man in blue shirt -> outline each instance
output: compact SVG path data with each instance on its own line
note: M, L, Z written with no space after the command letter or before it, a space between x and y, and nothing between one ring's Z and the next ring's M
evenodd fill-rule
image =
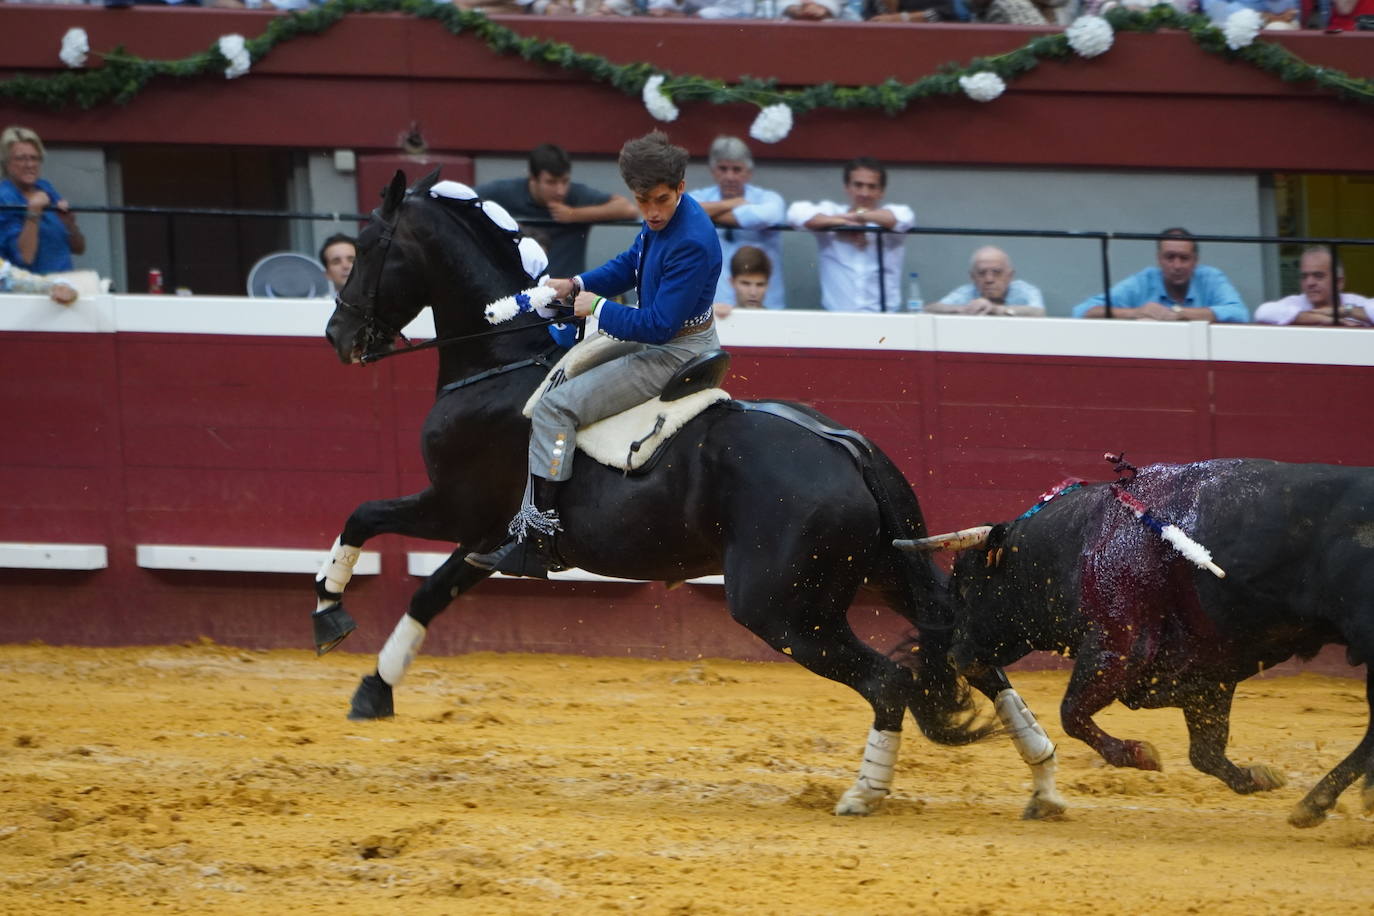
M1118 283L1111 290L1112 318L1124 319L1172 321L1185 320L1243 323L1249 322L1249 313L1239 294L1223 272L1215 268L1198 264L1198 245L1186 228L1171 228L1163 231L1157 246L1157 266L1146 268ZM1104 294L1097 294L1072 309L1073 317L1100 318L1106 315Z
M699 204L684 193L688 151L671 144L664 133L656 131L624 144L619 157L620 172L644 220L633 246L600 267L575 277L546 280L562 300L577 290L574 307L577 317L598 317L598 333L614 339L605 361L576 375L541 396L532 412L529 462L531 485L526 501L509 526L514 540L494 554L468 556L474 565L527 576L546 577L553 561L553 535L563 529L555 507L559 487L572 473L577 429L655 397L676 371L695 356L720 347L711 309L722 260L713 222ZM633 308L607 298L636 288L639 305Z

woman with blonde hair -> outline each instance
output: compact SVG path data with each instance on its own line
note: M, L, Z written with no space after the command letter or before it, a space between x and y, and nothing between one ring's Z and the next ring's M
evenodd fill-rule
M0 256L20 267L40 275L73 269L72 255L85 253L85 239L67 202L41 174L45 151L41 140L35 131L13 124L0 133L0 169L5 177L0 182L0 205L16 209L0 209Z

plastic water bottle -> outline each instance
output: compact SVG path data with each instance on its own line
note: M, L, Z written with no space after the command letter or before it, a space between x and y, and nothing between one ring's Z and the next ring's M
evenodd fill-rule
M921 312L924 304L919 281L918 271L912 271L908 274L907 291L907 298L905 311L912 312Z

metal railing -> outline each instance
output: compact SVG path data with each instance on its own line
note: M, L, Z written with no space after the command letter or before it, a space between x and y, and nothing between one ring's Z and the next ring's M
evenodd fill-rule
M1117 241L1155 241L1182 237L1163 234L1106 230L1072 230L921 226L898 232L874 226L840 227L822 230L798 229L789 225L778 225L750 231L814 232L855 232L875 235L932 236L971 236L997 238L1023 238L1096 241L1098 245L1101 280L1105 317L1113 318L1112 283L1110 260L1111 244ZM365 223L369 215L349 212L311 212L247 209L121 205L117 206L83 206L70 207L73 213L164 216L167 220L166 241L170 259L175 262L176 241L175 220L179 217L211 217ZM1201 243L1325 246L1331 250L1333 278L1339 274L1341 247L1374 247L1374 238L1355 238L1320 236L1273 236L1190 233L1185 239ZM887 300L886 268L883 244L873 246L880 279L879 286L880 312L893 310ZM601 221L584 225L635 228L641 224L636 221ZM531 219L522 223L535 228L566 225L555 220ZM1338 325L1340 318L1340 296L1332 295L1332 322ZM0 205L0 211L24 210L23 205Z

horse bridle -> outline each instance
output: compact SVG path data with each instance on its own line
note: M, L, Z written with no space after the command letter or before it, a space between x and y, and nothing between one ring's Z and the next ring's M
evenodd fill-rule
M475 339L526 330L530 328L550 325L564 320L561 316L544 320L536 324L527 324L441 338L437 337L418 344L413 343L400 329L392 327L376 316L376 304L379 297L382 278L392 242L401 217L401 210L398 205L395 221L389 223L382 217L380 208L374 209L369 217L381 225L381 261L370 289L365 292L364 306L356 305L343 299L341 293L335 296L336 308L361 318L367 340L374 340L383 334L386 341L400 339L406 346L402 349L363 352L359 358L360 364L366 365L394 355L407 354Z

